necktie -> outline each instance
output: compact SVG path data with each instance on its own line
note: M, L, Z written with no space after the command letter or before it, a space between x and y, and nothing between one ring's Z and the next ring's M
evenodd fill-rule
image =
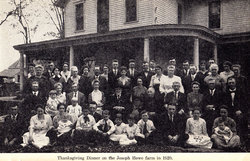
M144 136L147 132L148 133L147 127L147 123L145 122L143 130L143 131Z
M107 121L105 121L104 128L104 132L108 132L109 128L108 127Z
M78 92L74 92L74 97L76 97L77 93Z
M170 115L170 119L173 123L173 115Z
M12 120L15 121L16 121L16 115L12 115Z
M131 71L131 75L134 76L134 72L132 68Z
M213 96L214 92L215 91L211 90L210 91L211 96Z
M117 69L114 69L115 75L117 75Z

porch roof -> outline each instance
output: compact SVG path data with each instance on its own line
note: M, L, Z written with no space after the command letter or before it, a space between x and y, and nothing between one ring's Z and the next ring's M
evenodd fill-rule
M70 37L62 39L58 39L27 44L17 45L13 48L21 52L30 51L35 51L39 50L48 49L58 48L71 46L84 45L94 43L107 42L138 38L146 38L164 36L180 36L197 37L203 39L212 43L219 43L222 37L221 35L205 27L196 25L178 24L169 24L165 25L155 25L139 27L127 29L120 30L110 31L106 33L100 33L90 34L78 36Z

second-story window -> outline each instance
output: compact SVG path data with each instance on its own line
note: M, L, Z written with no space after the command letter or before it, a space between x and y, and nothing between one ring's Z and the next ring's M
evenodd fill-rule
M80 4L76 4L75 8L76 18L76 28L77 32L79 30L83 30L84 28L84 16L83 7L83 3L78 3Z
M127 0L125 1L126 5L125 3L126 7L126 22L137 21L137 0Z
M213 1L209 2L209 28L213 29L218 28L222 27L221 26L221 4L219 0L215 0L217 1Z

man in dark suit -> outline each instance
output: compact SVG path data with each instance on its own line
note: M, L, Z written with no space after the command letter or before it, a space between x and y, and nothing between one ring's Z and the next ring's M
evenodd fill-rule
M179 90L180 88L180 83L178 82L173 82L172 88L173 86L174 91L171 92L166 94L165 99L165 104L170 105L170 104L174 104L176 107L176 109L177 113L181 115L181 116L185 116L184 113L187 112L186 105L186 95Z
M52 89L52 86L50 82L46 77L42 75L44 70L43 66L41 65L36 65L35 67L35 71L36 75L34 76L30 76L32 77L28 78L26 83L24 87L24 94L27 94L31 92L32 90L32 82L35 81L39 82L39 86L41 91L47 96L50 89Z
M108 83L106 79L107 78L102 77L100 74L100 66L95 66L94 73L95 75L92 77L90 77L91 86L95 80L98 80L99 82L100 88L99 86L100 91L104 92L106 97L107 95L107 89ZM93 90L93 86L91 90L92 92Z
M82 92L78 91L78 84L74 83L72 85L72 92L68 93L66 97L66 99L67 105L71 105L72 103L71 101L73 97L79 98L78 99L78 104L83 107L84 107L86 102L86 98L84 94Z
M88 66L84 66L83 69L83 73L79 81L79 91L83 93L84 93L85 96L87 96L91 93L92 89L92 86L91 81L89 75L88 77L89 70Z
M153 73L149 71L149 66L148 62L143 62L143 71L137 75L139 76L137 77L141 77L141 78L143 82L143 86L144 86L148 89L150 84L151 78L153 75Z
M191 73L186 76L182 78L182 83L186 94L190 93L191 91L192 93L192 85L191 87L192 82L196 81L200 83L200 84L202 83L204 79L200 78L197 74L197 67L195 65L191 64L190 63L190 68L189 73Z
M185 60L183 63L182 69L183 68L181 71L180 76L182 80L183 78L190 75L190 65L188 60Z
M45 105L46 103L46 97L42 90L41 89L40 85L38 81L33 81L31 84L31 91L27 93L24 97L24 102L23 100L21 112L26 114L25 120L26 118L27 123L29 123L31 116L35 115L36 113L36 107L38 104Z
M131 80L131 86L134 87L137 85L137 79L136 81L138 73L138 72L135 68L135 60L134 59L130 59L129 62L129 68L127 74L127 75Z
M108 80L109 86L111 89L112 90L111 93L113 93L116 85L117 83L117 79L121 76L120 73L119 68L119 64L117 59L113 59L115 60L112 60L112 68L108 75Z
M241 65L237 64L233 64L235 65L232 65L232 69L234 73L234 76L231 76L235 78L237 83L236 84L237 88L246 94L249 92L248 83L247 78L245 76L241 75L240 70L241 72Z
M211 135L212 133L212 128L214 119L218 116L219 112L219 106L223 104L223 93L219 90L215 88L215 81L214 79L210 79L208 82L208 86L209 88L204 91L203 103L203 110L202 108L203 114L202 116L205 120L207 125L207 129L208 135Z
M247 122L248 106L249 108L247 101L246 96L243 91L239 90L237 87L237 83L235 78L233 77L229 77L227 83L228 87L224 96L224 104L227 105L228 109L228 113L229 117L233 118L236 122L237 126L237 130L242 140L246 140L247 138Z
M25 130L28 130L26 129L25 128L25 121L23 116L18 112L18 107L16 106L14 106L10 108L10 114L8 114L5 118L4 124L3 127L3 135L2 133L3 140L3 144L6 146L20 145L21 142L22 144L22 136Z
M49 62L47 70L42 74L49 80L51 76L55 75L54 74L53 71L55 67L54 62L52 61L50 62Z
M123 89L119 87L119 86L115 88L115 92L112 96L111 94L109 102L108 110L111 111L111 119L114 120L117 113L122 113L125 120L127 114L128 114L132 112L130 103L129 102L129 98L125 95L123 94L122 90Z
M163 139L163 143L168 145L183 146L185 142L188 138L188 136L189 135L185 134L185 123L181 117L177 112L176 114L176 106L171 104L166 107L166 109L167 111L160 116L160 124L161 122L160 128L159 130L161 131Z

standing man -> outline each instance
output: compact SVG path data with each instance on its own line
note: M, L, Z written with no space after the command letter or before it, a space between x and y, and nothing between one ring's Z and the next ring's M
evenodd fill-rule
M150 60L149 65L149 71L153 73L154 74L155 74L155 70L156 64L154 60Z
M143 66L141 67L143 67L143 71L137 75L139 76L137 77L141 77L143 82L143 85L148 89L150 84L151 78L153 75L153 73L149 71L149 63L147 62L143 62Z
M136 69L135 68L135 60L134 59L130 59L129 62L129 70L128 68L127 76L131 79L131 83L132 87L136 86L137 82L136 80L138 73Z
M110 87L112 91L111 93L113 93L113 91L114 91L117 80L121 75L120 74L119 68L119 64L117 59L113 59L112 62L112 68L108 75L108 79L109 87Z
M89 74L89 70L88 66L84 66L83 69L83 73L79 81L79 91L83 93L84 93L85 97L86 96L90 95L88 94L91 93L92 89L91 87L92 87L89 75L88 72Z
M241 65L237 64L233 64L235 65L232 65L232 69L234 73L234 76L233 76L235 79L237 83L236 85L238 89L242 91L246 94L247 94L248 90L248 82L246 77L242 75L241 74Z

